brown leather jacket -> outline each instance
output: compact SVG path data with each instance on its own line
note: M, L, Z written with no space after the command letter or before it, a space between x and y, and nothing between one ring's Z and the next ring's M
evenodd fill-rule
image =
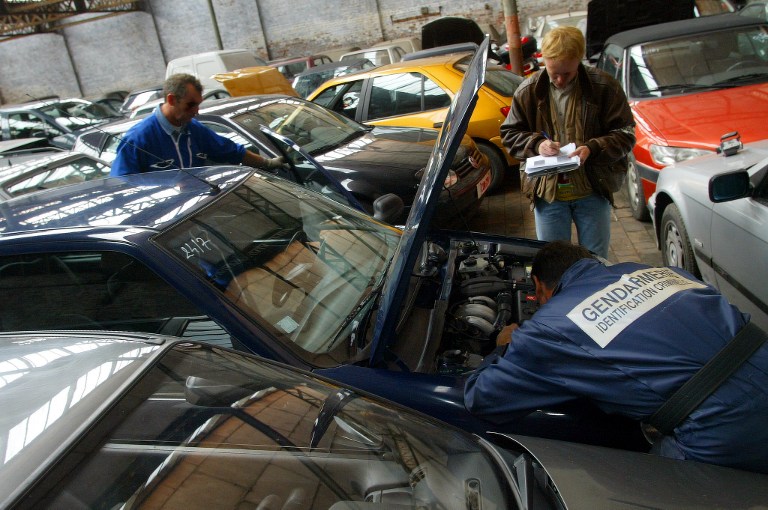
M621 189L627 170L627 156L635 145L634 120L624 92L619 82L600 70L580 65L578 77L582 95L583 109L581 113L585 143L590 149L590 157L585 161L584 169L593 191L605 197L613 204L613 193ZM508 116L500 128L503 144L512 156L523 162L526 158L538 155L536 148L544 139L542 131L553 133L548 96L550 83L546 71L542 70L524 81L515 92ZM524 172L524 162L521 168L522 191L533 201L534 190L537 197L543 194L538 186L539 178L527 179Z

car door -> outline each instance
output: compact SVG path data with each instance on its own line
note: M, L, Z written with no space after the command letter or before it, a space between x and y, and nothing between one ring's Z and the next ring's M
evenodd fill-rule
M405 126L429 128L439 128L442 124L452 97L441 87L427 76L417 72L405 72L372 77L370 92L367 97L367 106L361 122L373 123L377 125Z
M715 271L717 285L721 292L743 311L749 312L757 324L764 328L768 328L768 273L759 261L765 260L768 254L768 172L763 172L763 176L754 196L728 202L714 204L711 228L712 263Z

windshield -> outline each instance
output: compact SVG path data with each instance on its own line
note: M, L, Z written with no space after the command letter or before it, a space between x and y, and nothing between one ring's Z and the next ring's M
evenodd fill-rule
M111 118L112 116L104 106L98 104L80 100L72 100L53 103L45 105L40 108L41 112L54 118L55 122L60 125L72 129L77 129L86 126L102 123Z
M335 205L310 192L305 193L279 179L253 175L245 184L201 212L159 236L158 242L174 256L194 270L199 272L238 308L313 365L334 366L351 361L349 347L339 331L349 325L348 316L355 314L381 280L400 239L399 230L388 227L350 209Z
M63 461L45 473L45 479L25 495L25 503L32 508L70 508L119 509L183 508L187 510L219 508L292 508L312 510L367 508L427 509L473 508L500 509L515 508L509 485L500 466L473 436L410 412L377 403L347 390L242 354L199 344L179 344L165 353L127 393L118 400Z
M486 71L486 79L483 85L503 96L511 98L519 85L521 84L524 78L508 70L501 66L487 66ZM454 64L454 68L465 74L468 65L473 55L469 55Z
M260 126L264 125L277 133L290 139L312 155L327 152L340 144L349 142L367 133L366 127L313 103L301 100L287 98L264 104L232 118L255 137L261 137Z
M629 63L629 96L635 98L657 97L737 86L768 81L768 35L764 27L744 27L647 43L630 48Z

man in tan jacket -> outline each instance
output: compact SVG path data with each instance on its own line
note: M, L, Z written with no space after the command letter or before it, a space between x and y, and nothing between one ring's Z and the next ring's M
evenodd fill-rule
M541 44L545 69L529 78L519 86L514 95L509 114L500 129L503 143L512 156L522 161L535 155L556 156L566 144L574 142L577 148L566 156L578 156L581 164L578 169L565 173L529 178L521 165L522 190L530 199L535 215L537 238L544 241L571 240L571 223L576 225L579 244L607 259L610 240L610 227L613 193L621 188L627 169L627 157L635 143L634 120L625 95L619 82L605 73L581 64L585 54L585 40L580 30L574 27L558 27L547 34Z

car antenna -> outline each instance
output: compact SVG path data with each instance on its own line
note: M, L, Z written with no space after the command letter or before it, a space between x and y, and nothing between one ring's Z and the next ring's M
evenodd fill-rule
M88 126L88 127L108 136L116 138L119 141L129 144L134 148L158 160L158 162L167 161L171 160L164 160L153 153L130 142L125 140L122 135L115 133L110 133L102 129L98 125ZM217 195L222 189L216 184L208 181L188 171L182 167L177 167L178 170L210 187L210 195ZM44 105L54 105L46 100L37 98L28 93L25 94L33 100L40 102ZM62 112L66 118L72 116L67 112ZM173 169L171 165L177 166L170 162L168 170Z

